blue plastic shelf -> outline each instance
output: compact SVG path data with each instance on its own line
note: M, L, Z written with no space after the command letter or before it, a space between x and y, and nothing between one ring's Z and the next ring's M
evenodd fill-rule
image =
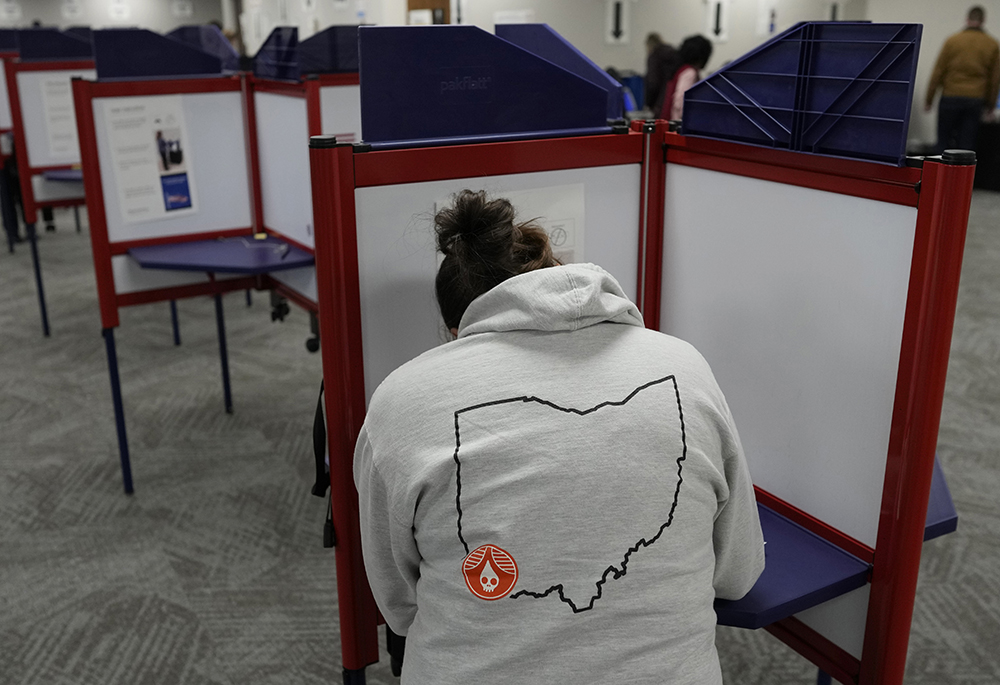
M145 29L105 29L92 32L97 75L99 79L164 77L217 75L222 73L221 60L194 47Z
M806 22L797 25L700 82L685 93L681 133L804 152L901 165L905 157L908 126L922 26L914 24L884 24L837 22Z
M299 81L300 73L298 55L298 32L296 27L276 27L261 46L253 60L253 75L264 78Z
M361 26L359 36L362 129L364 141L378 147L429 140L500 136L556 131L565 136L572 131L607 127L608 95L606 89L521 47L471 25L442 25L436 26L384 27Z
M209 24L210 25L192 25L180 27L166 34L167 37L196 48L205 53L219 58L224 71L239 71L239 54L217 26Z
M77 35L64 32L51 28L19 29L17 38L19 49L20 59L25 61L38 60L89 59L93 57L93 48L91 42Z

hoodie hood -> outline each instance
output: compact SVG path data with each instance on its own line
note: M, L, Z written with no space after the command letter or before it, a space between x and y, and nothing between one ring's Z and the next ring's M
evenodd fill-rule
M606 322L643 327L642 316L635 305L629 300L616 279L599 266L592 264L571 264L562 266L539 269L510 278L477 298L470 304L461 321L458 333L459 338L481 333L524 330L547 331L571 331Z

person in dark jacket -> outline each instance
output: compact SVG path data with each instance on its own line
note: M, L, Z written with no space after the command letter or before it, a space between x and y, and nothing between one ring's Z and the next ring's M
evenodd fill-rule
M644 107L655 114L661 110L666 87L680 65L680 60L678 52L674 47L664 42L658 33L650 33L646 38L647 56L647 66L644 84Z

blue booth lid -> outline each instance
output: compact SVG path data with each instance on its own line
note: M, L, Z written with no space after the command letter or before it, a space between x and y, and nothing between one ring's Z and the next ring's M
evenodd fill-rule
M94 32L93 40L97 75L99 79L164 77L218 75L222 73L221 59L181 42L144 29L102 29Z
M915 24L881 24L858 22L804 22L796 25L691 87L684 95L682 134L736 141L775 148L899 165L903 165L922 26Z
M610 120L623 118L623 100L621 90L621 84L546 24L511 24L495 26L496 35L585 79L607 91L608 103L606 117Z
M457 25L386 27L362 26L359 30L361 100L363 141L374 146L404 146L462 140L555 135L607 131L608 94L605 88L521 47L473 26Z
M0 29L0 51L5 52L14 52L18 51L18 29Z
M93 58L93 49L90 41L79 36L51 28L19 29L17 37L20 59L24 61L89 59Z
M358 49L358 25L340 25L329 27L300 42L297 49L300 74L333 73L355 73L359 70Z
M168 38L174 39L198 49L207 54L212 55L220 59L223 71L239 71L239 54L222 32L217 26L210 24L207 25L193 25L180 27L166 34Z
M92 29L87 26L72 26L65 29L64 33L77 37L88 42L88 43L92 41Z
M300 73L297 48L299 44L297 27L276 27L261 46L253 60L253 75L264 78L299 81Z

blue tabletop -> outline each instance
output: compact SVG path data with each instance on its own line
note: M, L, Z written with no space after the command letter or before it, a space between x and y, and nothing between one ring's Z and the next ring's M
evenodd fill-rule
M131 248L127 253L144 268L219 273L234 273L251 275L310 266L314 264L314 256L277 238L256 239L249 235L245 237L226 238Z
M717 600L715 606L719 624L753 629L762 627L863 586L867 583L868 564L765 507L758 505L765 545L766 569L746 597L736 601ZM936 459L925 527L924 541L955 531L958 517L940 464Z
M737 601L717 600L715 606L719 624L754 629L762 627L860 587L866 585L869 568L868 564L762 505L757 505L765 541L766 568L747 596Z
M74 182L82 182L83 178L83 172L79 169L62 169L60 170L54 170L43 172L43 177L47 180L51 181Z

